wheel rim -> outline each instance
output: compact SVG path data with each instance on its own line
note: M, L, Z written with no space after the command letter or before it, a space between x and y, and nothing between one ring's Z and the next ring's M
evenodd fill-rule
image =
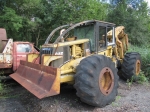
M111 92L114 86L114 77L113 73L111 69L107 67L106 67L102 69L99 75L99 85L101 92L105 95L109 95Z
M136 63L136 74L137 76L140 72L140 68L141 64L140 65L140 60L137 60Z

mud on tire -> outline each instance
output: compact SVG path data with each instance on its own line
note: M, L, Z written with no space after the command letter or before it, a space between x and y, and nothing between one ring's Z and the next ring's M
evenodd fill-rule
M129 52L131 53L126 53L124 58L123 61L121 68L121 74L120 74L122 78L127 79L131 79L133 77L136 81L136 77L139 75L141 67L141 57L139 53L133 52Z
M77 92L77 96L80 97L81 101L93 106L103 107L109 104L114 101L117 94L118 82L119 76L118 78L117 72L117 68L116 70L115 65L111 60L111 59L103 55L92 55L82 60L77 68L75 78L75 82L74 87L76 88Z

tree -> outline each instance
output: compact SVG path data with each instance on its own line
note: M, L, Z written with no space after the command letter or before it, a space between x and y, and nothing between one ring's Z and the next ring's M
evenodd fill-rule
M39 11L41 11L41 9L43 5L41 4L41 0L12 0L14 1L8 0L2 1L0 5L2 10L0 12L1 16L0 17L0 27L2 27L6 28L8 37L10 37L14 39L15 40L20 40L31 41L35 39L32 39L34 33L38 35L36 32L38 28L39 24L39 22L32 21L32 20ZM3 5L5 6L2 6Z
M5 0L1 2L0 6L2 10L1 10L0 14L2 19L0 20L1 26L2 27L6 28L9 36L10 36L16 40L25 40L34 42L36 45L43 44L50 32L55 28L61 25L65 24L74 23L90 19L106 20L105 19L107 15L108 11L107 9L108 5L103 3L98 0L74 0L76 1L68 0L12 0ZM15 24L11 21L11 17L7 15L8 11L5 10L8 8L12 11L12 18L14 18L15 22ZM5 18L10 19L9 22L4 22ZM10 24L14 24L14 27L10 28ZM11 30L14 29L13 31Z
M147 3L146 3L141 0L140 5L138 5L137 3L136 8L131 6L132 5L126 4L128 3L127 1L129 0L122 0L124 1L120 1L116 6L111 9L113 9L108 15L108 21L115 23L116 23L117 26L122 25L126 27L126 30L129 36L129 41L133 44L139 44L137 45L147 44L145 43L150 41L149 35L150 37L149 30L149 25L150 23L148 13L148 8Z
M74 23L86 20L92 19L105 20L106 16L108 11L106 10L108 5L106 4L104 4L96 0L74 0L76 1L68 0L54 0L46 1L48 0L43 0L42 3L44 7L42 11L36 15L34 16L39 19L38 20L42 21L40 24L40 37L45 40L49 33L55 28L62 25L67 24ZM45 39L44 38L45 36Z
M19 38L14 38L17 36L17 32L19 32L19 30L23 27L22 24L22 20L23 18L17 15L15 11L16 10L14 10L10 8L4 7L3 11L1 12L0 21L0 27L4 28L2 27L6 28L8 37L9 37L13 38L17 40Z

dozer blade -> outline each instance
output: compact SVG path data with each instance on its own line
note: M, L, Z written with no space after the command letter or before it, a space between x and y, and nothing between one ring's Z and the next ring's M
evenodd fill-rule
M20 64L16 72L10 75L10 77L11 77L24 87L33 94L40 99L50 96L56 95L60 93L60 72L59 68L55 68L48 66L46 66L38 64L30 63L31 62L20 61Z

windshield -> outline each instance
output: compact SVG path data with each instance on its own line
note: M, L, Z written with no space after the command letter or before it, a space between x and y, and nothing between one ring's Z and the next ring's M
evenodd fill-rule
M74 34L77 38L78 39L89 39L90 43L91 51L95 51L95 46L94 42L95 44L94 31L94 25L92 24L93 25L88 25L80 27L75 28L74 33Z
M22 53L26 53L31 52L32 48L29 44L17 44L17 52Z

